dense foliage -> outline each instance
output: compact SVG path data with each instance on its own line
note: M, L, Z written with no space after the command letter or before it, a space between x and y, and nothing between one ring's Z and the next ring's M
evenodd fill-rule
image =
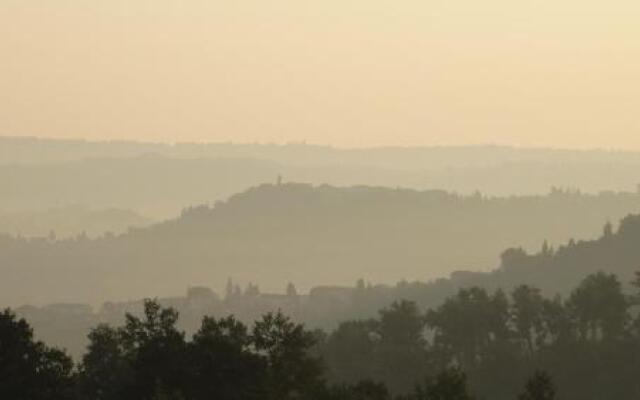
M156 301L146 301L145 316L141 319L129 315L124 326L118 328L102 325L91 331L89 350L74 373L70 358L60 351L47 348L32 338L32 333L25 320L18 320L7 310L0 317L0 393L13 399L36 400L170 400L197 399L278 400L296 399L333 400L386 400L391 398L386 386L366 380L352 384L326 385L322 364L313 348L317 343L316 334L291 321L280 313L266 315L255 323L251 331L243 324L231 317L221 319L203 318L201 329L189 340L176 328L177 314L174 310L160 307ZM424 397L426 393L456 393L467 397L465 376L457 370L444 372L421 386L408 399L430 399L455 397Z
M640 319L634 309L638 296L624 294L617 276L600 272L586 277L567 298L546 298L534 287L522 285L508 293L473 287L462 289L439 306L422 312L412 301L399 301L380 311L378 318L346 321L328 335L320 331L309 331L280 313L268 313L249 327L232 317L219 318L205 317L196 333L189 338L177 327L178 315L174 309L161 307L156 301L146 301L143 317L128 315L123 326L99 325L90 332L88 350L75 370L66 354L35 341L27 323L6 310L0 317L0 392L16 394L11 398L38 399L61 399L72 398L97 400L122 399L255 399L384 400L394 398L406 400L465 400L474 398L535 400L570 399L636 399L640 397L636 374L640 367ZM635 285L640 289L640 275Z
M407 392L422 377L451 366L457 366L467 374L471 390L485 399L513 399L527 376L534 376L521 399L552 399L555 392L548 376L535 371L546 370L558 385L563 399L632 399L640 397L640 388L637 384L637 372L640 368L640 323L635 307L637 296L625 295L617 276L600 272L589 276L565 299L559 297L545 298L537 288L525 285L518 286L508 294L499 289L493 292L476 287L462 289L439 306L421 314L412 303L399 302L382 311L378 319L345 322L325 340L323 351L331 380L353 382L366 377L386 383L393 393Z
M48 347L41 342L34 340L32 330L26 321L18 319L10 311L6 310L0 313L0 397L8 399L33 400L63 400L72 398L73 378L73 365L71 359L62 351Z

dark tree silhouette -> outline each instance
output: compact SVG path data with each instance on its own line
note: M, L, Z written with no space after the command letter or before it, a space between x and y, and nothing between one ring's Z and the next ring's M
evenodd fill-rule
M388 386L393 393L401 392L412 385L426 374L429 366L426 348L427 343L424 337L425 319L418 309L415 303L407 301L399 301L380 311L380 320L379 329L380 339L376 347L375 364L380 372L380 376Z
M89 333L89 345L86 353L83 357L80 367L79 382L78 382L80 398L88 400L117 400L124 397L126 388L132 385L133 371L131 367L130 360L126 357L121 332L107 325L99 325Z
M543 339L543 326L542 313L544 300L540 293L539 289L533 288L527 285L520 285L512 293L513 304L511 308L511 317L515 326L518 336L525 344L530 356L533 356L536 342Z
M540 371L536 371L530 379L526 383L524 392L517 398L520 400L556 400L556 391L551 378L546 372Z
M34 341L32 329L24 319L18 319L10 310L0 311L0 397L4 399L39 400L63 400L72 398L73 378L73 362L63 351L45 346L42 342Z
M144 316L143 320L127 313L125 326L115 329L105 326L100 326L92 331L88 351L80 368L81 372L80 382L85 397L96 399L125 399L138 400L162 398L171 399L180 399L184 396L188 378L188 367L186 355L186 344L183 333L176 328L178 313L170 308L162 308L156 301L146 300L144 304Z
M408 397L408 400L472 400L473 398L468 392L466 375L460 369L447 369L433 378L428 378L422 385L418 385L414 393Z
M478 364L486 353L487 348L494 342L498 340L504 340L508 334L508 329L505 323L508 319L508 304L503 292L497 291L492 297L483 289L475 287L473 288L460 290L457 295L446 300L444 304L436 309L427 311L427 324L434 332L434 344L443 352L449 354L457 363L465 368L471 368Z
M191 372L191 377L188 389L191 398L198 399L258 400L265 398L266 360L251 351L252 341L246 326L232 317L217 319L209 317L204 317L201 328L194 334L193 339L189 346L189 368Z
M260 354L264 354L268 365L267 382L266 386L267 392L265 399L281 400L294 399L307 396L321 385L322 369L320 360L310 355L310 348L316 343L313 333L306 331L302 324L296 324L279 312L266 314L262 319L256 322L252 334L254 347Z
M596 340L601 337L608 339L621 335L629 318L627 313L628 301L626 297L622 292L621 285L616 276L599 272L585 278L578 288L574 290L569 299L569 305L578 324L578 332L583 339Z
M190 340L177 326L178 314L174 309L161 307L157 301L145 301L142 317L127 315L123 327L99 325L90 332L88 350L74 375L70 357L35 340L28 324L7 310L0 314L0 399L6 392L12 399L41 400L146 400L206 400L214 398L238 400L469 400L474 396L495 400L510 400L520 395L519 400L554 400L556 382L565 398L633 400L640 398L637 372L640 367L640 341L639 316L630 323L634 311L616 276L596 273L586 277L566 301L559 297L545 299L537 288L523 285L516 288L508 298L502 290L492 292L476 287L462 289L437 308L423 313L413 301L398 301L381 310L376 318L343 322L331 334L309 330L278 312L265 314L251 329L234 317L206 317ZM546 372L536 372L528 381L522 393L522 382L535 368L544 368Z

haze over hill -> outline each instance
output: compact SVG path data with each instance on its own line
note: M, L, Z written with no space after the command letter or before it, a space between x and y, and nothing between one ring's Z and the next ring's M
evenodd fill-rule
M397 187L421 190L439 189L467 194L479 191L486 195L500 196L546 194L554 187L576 189L590 193L605 191L635 191L640 179L640 153L595 150L585 151L516 148L492 146L448 147L343 149L300 144L279 145L241 144L173 144L130 142L100 142L7 138L0 138L0 210L7 212L27 212L79 204L89 208L111 208L126 209L157 219L174 218L184 207L223 200L252 186L275 181L279 175L286 181L343 186L361 185Z
M269 143L197 142L154 142L111 140L100 141L0 136L0 164L38 164L55 162L76 161L95 158L128 158L152 154L175 158L245 158L275 161L290 165L338 165L375 166L381 168L404 170L409 169L439 169L451 167L478 167L521 162L562 163L640 163L640 150L608 150L602 149L578 150L567 148L535 147L520 147L493 145L439 146L378 146L354 148L307 144L302 141L283 144Z
M109 236L95 240L81 239L51 242L45 239L28 240L5 237L0 239L2 284L0 304L44 303L55 301L98 302L144 296L164 296L180 293L190 284L207 285L220 290L229 276L242 282L253 281L266 290L279 290L284 282L292 281L305 290L315 285L354 282L360 278L382 283L392 283L404 278L423 280L443 276L457 269L486 270L496 266L501 250L515 245L537 250L546 239L552 244L565 242L573 237L585 239L599 236L604 223L639 210L640 195L633 193L591 195L563 192L543 196L486 198L476 195L466 197L439 191L419 191L365 187L340 188L299 184L270 185L252 188L212 207L204 206L187 209L179 218L117 236Z

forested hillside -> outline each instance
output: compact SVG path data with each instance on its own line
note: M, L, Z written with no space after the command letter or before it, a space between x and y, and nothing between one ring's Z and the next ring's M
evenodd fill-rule
M598 237L606 221L614 221L638 210L639 196L631 193L592 195L556 191L546 196L495 198L464 196L438 191L419 191L365 187L342 188L296 184L258 186L215 205L186 209L179 218L117 236L109 235L93 240L83 237L66 240L0 238L2 283L0 303L10 305L63 301L99 303L103 301L178 294L191 284L210 286L220 291L229 276L242 284L253 281L266 291L279 291L284 283L292 281L304 292L312 286L353 282L360 278L377 283L394 283L404 279L424 281L446 275L455 270L487 271L495 268L504 249L519 246L530 251L539 249L546 239L550 245L568 242L571 238L586 239ZM511 258L519 259L516 251L506 262L507 272ZM554 282L563 282L564 277L554 277ZM502 279L510 279L508 271ZM76 283L69 288L69 279Z

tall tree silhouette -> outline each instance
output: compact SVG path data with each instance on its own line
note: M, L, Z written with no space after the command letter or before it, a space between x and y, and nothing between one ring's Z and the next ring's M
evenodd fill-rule
M569 299L569 305L576 319L581 338L595 340L601 337L608 339L619 336L623 332L625 325L628 321L628 300L622 292L621 285L616 276L599 272L585 278L578 287L574 290Z
M8 399L35 400L63 400L72 398L73 378L73 362L63 351L48 347L41 342L34 340L32 329L24 319L18 319L10 310L0 311L0 397Z
M133 371L130 358L126 354L122 339L121 331L104 324L93 329L89 334L89 345L81 364L78 385L80 398L88 400L117 400L126 397L126 389L132 385Z
M313 333L305 330L303 325L295 323L281 313L277 313L268 313L256 322L252 333L253 343L257 351L265 355L268 366L267 385L267 393L265 399L282 400L295 399L307 396L315 390L322 382L322 369L320 361L310 354L310 348L316 343Z
M544 300L540 293L539 289L533 288L527 285L522 285L514 289L512 293L513 304L511 308L511 318L517 331L518 336L525 344L529 355L532 356L535 350L534 346L536 341L541 340L543 328L542 313Z
M193 339L189 346L189 368L191 372L188 390L191 399L201 399L256 400L265 398L266 370L267 364L264 358L252 352L252 339L246 326L232 317L217 319L210 317L205 317L199 330L194 334Z

